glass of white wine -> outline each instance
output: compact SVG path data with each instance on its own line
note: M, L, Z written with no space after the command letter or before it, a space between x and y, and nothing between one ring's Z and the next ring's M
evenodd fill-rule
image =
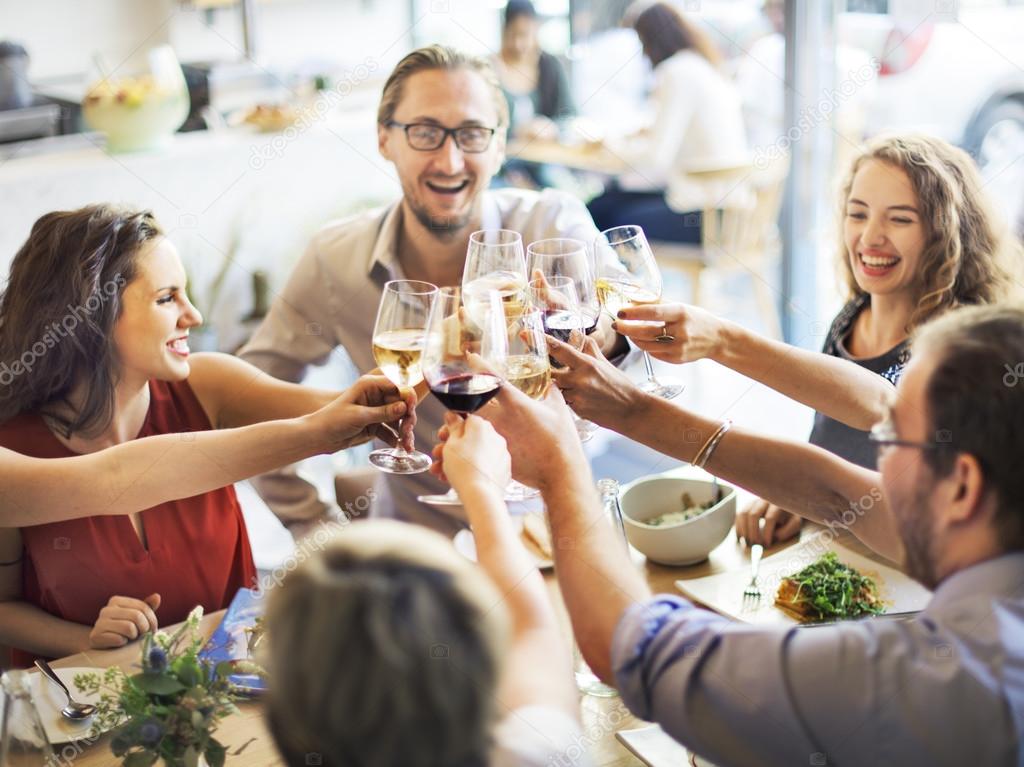
M519 318L508 326L508 355L505 369L507 382L534 400L543 399L552 380L542 311L532 309L523 311ZM540 496L539 491L513 480L506 489L505 501L520 501Z
M462 286L463 302L470 315L476 317L485 312L488 293L496 290L500 296L507 320L511 323L518 319L524 308L527 277L525 257L521 235L513 230L496 229L475 231L471 234L463 274Z
M413 388L423 381L422 358L428 317L433 303L438 293L438 288L430 283L411 280L394 280L386 283L378 310L373 336L373 350L374 358L384 375L398 387ZM370 453L369 460L377 469L394 474L414 474L426 471L432 463L430 456L418 451L408 452L399 443L398 447L377 449Z
M596 289L599 300L606 311L615 319L621 309L634 306L660 303L662 290L662 278L652 251L640 226L628 225L612 228L601 232L595 243L595 255ZM684 389L682 383L669 379L660 380L655 377L650 356L646 351L642 354L648 378L639 385L643 391L669 400L679 395ZM664 323L652 322L660 328Z

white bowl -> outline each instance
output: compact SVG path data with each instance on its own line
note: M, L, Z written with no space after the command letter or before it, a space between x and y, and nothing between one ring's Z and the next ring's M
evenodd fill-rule
M647 520L682 508L682 496L685 491L696 504L705 503L713 497L712 480L657 475L639 479L627 485L622 491L621 500L625 530L630 543L650 560L665 565L688 565L703 561L727 536L734 523L736 508L736 491L732 486L719 482L722 500L713 507L698 516L685 521L653 527L642 523Z

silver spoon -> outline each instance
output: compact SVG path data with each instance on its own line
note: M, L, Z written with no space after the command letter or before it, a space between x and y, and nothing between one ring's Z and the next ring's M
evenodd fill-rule
M59 686L67 698L67 704L60 712L65 718L75 721L86 719L94 714L98 708L94 705L80 703L74 700L66 686L45 660L36 660L35 665L46 677Z

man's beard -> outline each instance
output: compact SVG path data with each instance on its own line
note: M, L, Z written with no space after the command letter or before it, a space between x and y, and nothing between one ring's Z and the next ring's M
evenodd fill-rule
M916 489L906 512L898 517L898 525L904 549L904 566L908 575L921 583L932 591L938 584L935 568L935 558L932 551L932 544L934 540L934 524L930 510L929 497L932 489L925 484Z
M465 214L457 217L449 216L433 216L423 207L413 202L410 196L405 196L410 208L420 224L439 240L444 241L450 241L465 229L472 219L473 209Z

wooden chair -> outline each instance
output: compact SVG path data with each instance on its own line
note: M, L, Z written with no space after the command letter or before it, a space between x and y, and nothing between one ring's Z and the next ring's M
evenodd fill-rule
M775 289L769 281L769 270L781 252L777 223L789 161L787 156L770 162L764 167L713 169L690 174L710 178L735 178L737 184L746 183L753 192L754 201L752 207L725 207L705 209L702 213L702 245L688 245L656 240L650 244L662 269L680 271L688 277L692 290L691 303L701 305L701 279L706 269L713 269L718 273L745 273L750 277L758 310L767 332L775 337L782 337Z

